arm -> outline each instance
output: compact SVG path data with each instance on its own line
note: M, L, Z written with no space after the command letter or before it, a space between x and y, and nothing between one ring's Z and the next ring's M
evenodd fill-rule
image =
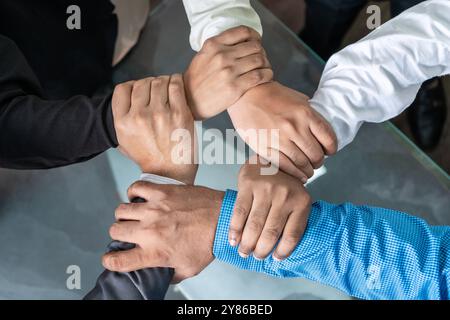
M86 160L100 153L117 144L114 129L111 107L111 96L92 98L81 96L76 96L66 100L46 100L43 96L39 82L22 54L13 41L0 35L0 53L2 57L0 64L0 166L18 169L36 169L56 167Z
M412 103L422 83L428 79L450 73L450 2L446 0L433 0L424 2L408 10L380 27L358 42L345 48L331 57L325 68L317 91L309 103L332 124L338 138L339 150L353 140L363 122L382 122L399 114Z
M198 166L194 163L196 149L193 117L186 102L181 74L144 79L136 82L124 84L121 90L129 94L121 95L122 99L115 104L115 112L125 118L122 122L127 128L130 121L134 124L145 123L144 127L138 127L139 134L137 139L135 131L123 131L120 136L129 147L125 150L141 167L144 172L151 172L166 176L158 176L154 174L143 174L140 180L160 184L174 185L193 184ZM116 272L105 270L98 279L94 288L86 295L85 299L92 300L130 299L143 300L162 300L174 275L174 270L170 268L145 268L141 266L132 269L138 271L124 270L118 270L122 264L117 259L107 260L116 267ZM129 241L123 234L109 245L107 256L121 253L133 260L135 265L143 259L136 259L140 252L140 247L136 247L133 241ZM121 215L120 211L116 211L116 217L117 221L110 230L110 234L115 234L117 227L124 224L135 223L138 216ZM130 196L131 205L147 204L154 205L159 202L157 197L147 198L136 196ZM179 154L172 153L176 145L184 142L184 152L189 152L189 158L173 158ZM182 141L174 141L172 135L177 129L183 131ZM142 115L146 121L136 121L135 114ZM124 207L130 204L124 204L118 207Z
M313 204L306 230L302 239L291 256L284 261L277 261L271 257L263 261L258 261L252 257L245 259L241 258L236 249L228 245L228 230L236 196L235 191L227 191L223 201L214 244L214 254L218 259L241 268L280 277L302 277L335 287L353 296L364 299L449 299L448 288L450 284L450 226L429 226L421 219L392 210L379 208L346 204L336 206L320 201Z
M262 27L259 17L250 4L250 0L209 0L205 1L191 0L183 0L183 2L191 28L190 41L192 49L198 52L203 46L204 42L208 39L221 33L229 29L243 25L253 29L262 35Z

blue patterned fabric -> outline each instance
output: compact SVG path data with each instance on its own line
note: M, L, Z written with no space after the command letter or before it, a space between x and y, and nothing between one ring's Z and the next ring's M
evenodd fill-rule
M305 234L290 257L282 261L276 261L270 256L261 262L251 257L246 259L239 257L236 247L231 247L228 242L228 229L237 193L228 189L224 198L217 228L213 251L216 258L240 268L280 277L302 277L337 288L352 296L363 299L448 299L450 280L450 226L430 226L422 219L393 210L364 206L357 206L347 203L340 205L334 205L320 201L313 204Z

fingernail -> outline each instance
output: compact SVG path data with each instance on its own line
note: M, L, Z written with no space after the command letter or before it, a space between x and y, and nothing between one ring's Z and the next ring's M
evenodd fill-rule
M233 246L233 247L237 245L237 243L236 239L232 238L229 240L230 245Z
M306 184L308 180L307 178L303 177L301 180L303 184Z
M263 259L258 257L254 255L253 254L253 258L258 261L261 261L265 259Z
M245 259L248 258L249 254L248 254L238 251L238 253L241 257Z

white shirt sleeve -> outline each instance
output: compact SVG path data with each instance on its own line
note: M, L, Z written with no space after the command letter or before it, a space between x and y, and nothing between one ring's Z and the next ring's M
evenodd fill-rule
M249 0L183 0L183 2L191 28L190 39L190 43L193 50L198 51L202 48L204 42L209 38L217 35L231 28L242 25L247 26L252 28L262 35L262 27L259 17L251 5Z
M352 141L363 122L381 122L392 118L399 114L413 102L422 83L428 79L450 73L450 0L430 0L422 3L406 11L397 17L384 24L358 42L345 48L331 57L324 70L318 89L310 102L313 108L322 114L332 125L338 138L339 150Z

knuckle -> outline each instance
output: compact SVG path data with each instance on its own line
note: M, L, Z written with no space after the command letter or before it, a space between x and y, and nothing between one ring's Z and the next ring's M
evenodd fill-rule
M182 83L180 81L174 80L176 81L171 81L171 83L169 85L169 90L173 92L177 93L181 92L182 88Z
M250 28L246 26L241 26L237 28L239 29L238 30L243 37L250 37L252 34L252 32Z
M158 250L155 252L155 256L158 261L164 266L168 266L170 261L170 256L172 255L166 251L162 250Z
M123 270L124 264L123 259L116 255L110 255L106 260L106 265L113 269L114 270L120 271Z
M289 232L286 234L285 235L283 239L283 243L284 241L286 245L290 246L294 246L298 243L300 238L300 234L295 232Z
M143 80L139 80L135 82L134 81L133 87L133 91L140 88L145 86L148 81L147 79L141 79Z
M162 79L161 78L157 78L153 80L151 84L152 88L157 88L161 87L162 83Z
M264 51L263 47L262 46L261 42L257 41L251 41L250 44L252 50L258 53L263 53Z
M227 55L223 52L219 52L216 56L215 58L216 62L219 67L224 67L228 66L228 60Z
M253 82L259 82L263 80L264 78L264 74L262 70L254 70L251 75L251 78Z
M296 132L296 129L294 125L291 121L284 119L286 120L282 120L281 125L281 129L287 133L290 134Z
M278 199L282 202L284 202L289 198L290 194L290 189L288 185L282 184L283 185L278 185L277 188L276 195Z
M234 215L235 213L236 217L241 218L246 217L248 214L248 209L241 205L236 205L234 209Z
M133 85L133 83L131 82L126 82L118 84L115 87L115 91L121 94L128 92L128 91Z
M216 40L215 42L215 37L213 37L206 40L203 45L203 49L207 51L213 50L217 45Z
M115 219L118 220L119 220L120 212L122 212L126 210L126 205L122 203L123 204L119 204L119 205L115 210Z
M314 168L316 169L320 167L321 166L324 159L323 155L312 155L310 160L313 165Z
M255 219L251 219L251 220L247 222L247 226L250 231L253 232L259 232L263 227L263 223L260 221Z
M291 150L287 152L288 157L298 166L302 168L304 168L308 166L309 164L308 160L305 157L295 150Z
M225 67L224 67L220 72L223 79L231 80L229 79L233 77L233 69L229 66ZM229 86L234 83L232 81L229 85Z
M259 55L255 55L255 57L253 59L254 64L258 67L260 67L264 65L265 63L265 59L263 55L261 54L257 54Z

